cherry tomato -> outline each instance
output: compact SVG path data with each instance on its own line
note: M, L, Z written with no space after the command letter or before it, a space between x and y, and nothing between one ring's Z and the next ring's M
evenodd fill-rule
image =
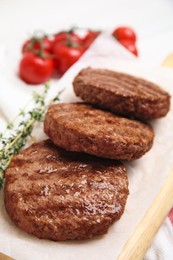
M51 76L53 72L54 68L54 64L52 59L50 58L46 58L47 55L48 57L48 53L44 52L43 55L46 57L44 58L37 56L32 52L26 52L21 60L19 67L19 75L26 83L33 84L40 84L48 80Z
M120 43L132 53L137 56L138 56L138 52L136 47L135 44L130 41L124 40L119 40Z
M53 44L54 44L53 40L48 38L49 37L40 38L34 37L26 41L22 47L22 53L24 53L30 51L39 51L41 48L42 47L44 51L51 53L52 53L53 48Z
M83 39L83 45L84 45L86 49L90 46L100 33L99 31L88 31L88 32L84 38Z
M131 41L131 43L135 43L137 38L135 33L131 28L127 27L119 27L115 29L112 33L112 34L119 42L120 40L127 41Z
M71 41L77 43L81 44L82 43L82 39L76 34L74 32L70 32L66 31L68 32L61 32L57 34L54 35L54 44L58 42L63 42L68 40L69 37Z
M64 74L81 56L84 52L85 50L83 46L74 43L68 44L67 41L62 41L64 42L57 42L54 46L54 52L55 62L55 66L57 70L60 75Z

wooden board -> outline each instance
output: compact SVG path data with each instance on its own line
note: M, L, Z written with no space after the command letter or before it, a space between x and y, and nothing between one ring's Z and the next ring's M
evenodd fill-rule
M0 260L14 260L14 259L2 253L0 253Z
M162 66L164 67L173 68L173 54L171 54L163 61Z
M151 244L155 235L157 232L162 223L168 214L173 204L173 169L172 169L164 184L162 188L156 197L154 201L141 221L134 232L125 245L123 249L121 254L119 255L118 260L125 260L123 259L130 260L142 260L147 250Z
M128 240L124 246L122 251L117 260L142 260L145 255L147 250L151 244L159 228L164 220L168 214L173 205L173 169L172 169L163 186L146 213L144 217L136 228L134 232ZM173 68L173 54L170 54L164 61L161 66L164 67L168 67ZM14 260L14 259L0 252L0 260ZM154 217L157 216L157 218Z

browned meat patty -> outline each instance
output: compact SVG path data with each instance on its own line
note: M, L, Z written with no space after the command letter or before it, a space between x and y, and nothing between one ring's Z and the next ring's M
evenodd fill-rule
M106 158L130 160L139 158L151 148L153 141L154 134L150 125L140 122L116 116L109 112L102 111L81 103L72 103L66 104L61 103L49 107L44 123L44 128L45 132L55 144L67 150L72 151L83 152Z
M128 181L125 167L120 162L101 159L87 155L67 152L53 145L51 141L47 140L39 143L34 144L17 155L12 160L6 172L5 187L5 206L8 213L14 223L23 230L40 238L45 238L55 240L80 239L92 238L95 235L101 235L106 233L109 227L114 221L119 219L123 213L128 193Z
M86 102L96 105L104 109L107 109L119 115L123 115L128 117L132 117L143 120L159 118L165 116L169 110L170 106L170 95L155 84L152 83L146 80L125 74L103 69L94 69L88 68L82 70L75 78L73 84L76 95L82 98Z

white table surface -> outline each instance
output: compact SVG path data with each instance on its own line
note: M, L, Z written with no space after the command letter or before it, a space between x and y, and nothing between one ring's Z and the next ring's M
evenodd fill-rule
M87 27L105 29L111 29L119 25L125 24L132 26L136 31L138 35L138 48L140 53L140 57L142 61L151 63L158 66L166 56L173 51L173 0L101 0L97 1L91 0L84 1L76 0L0 0L0 45L4 44L9 45L11 49L16 45L20 46L23 40L36 29L43 29L47 32L54 32L63 28L67 28L74 24L83 27Z

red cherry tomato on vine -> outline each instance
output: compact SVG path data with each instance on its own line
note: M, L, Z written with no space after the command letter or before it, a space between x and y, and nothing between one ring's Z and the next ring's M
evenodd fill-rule
M47 55L49 55L45 52L43 52L44 58L37 56L32 52L26 52L21 60L19 67L19 75L21 79L30 84L39 84L43 83L48 80L51 76L53 72L54 68L54 64L52 59L50 58L46 58Z
M131 41L131 43L135 43L137 38L135 33L134 30L128 27L119 27L115 29L112 33L113 36L119 41Z
M88 32L84 38L83 39L83 45L84 45L86 49L90 46L100 33L99 31L88 31Z
M136 56L138 56L138 52L136 47L135 44L130 41L124 40L119 40L120 43L127 49Z
M72 46L68 46L67 41L62 41L64 42L57 42L54 46L54 53L53 51L55 62L55 66L57 70L60 75L64 74L77 60L81 57L85 50L83 46L77 44L73 43L69 44Z
M68 32L61 32L57 34L54 35L54 44L58 43L56 42L61 42L68 41L69 37L72 42L81 44L82 43L82 39L76 34L74 32L70 32L66 31Z
M53 40L48 38L48 37L41 38L33 37L32 38L28 40L23 44L22 49L22 53L24 53L30 51L39 51L41 48L42 47L44 51L51 53L52 53L53 45Z

